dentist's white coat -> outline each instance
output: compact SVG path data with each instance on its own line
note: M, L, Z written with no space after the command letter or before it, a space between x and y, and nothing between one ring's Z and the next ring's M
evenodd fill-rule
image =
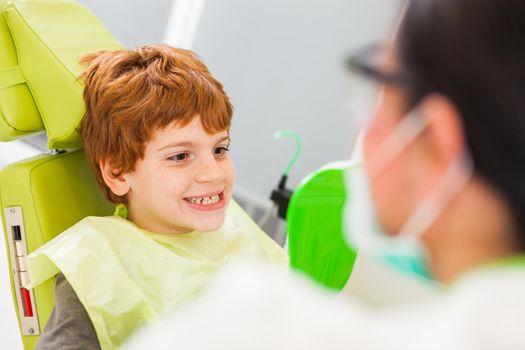
M201 350L216 349L221 350L244 349L347 349L370 350L375 349L432 350L462 350L525 349L525 267L492 268L470 274L442 294L428 301L378 309L368 308L351 300L334 297L313 287L310 283L299 278L286 276L260 265L247 265L236 267L222 274L212 288L197 302L173 313L162 323L143 332L130 343L126 349L184 349ZM387 294L389 286L383 286Z

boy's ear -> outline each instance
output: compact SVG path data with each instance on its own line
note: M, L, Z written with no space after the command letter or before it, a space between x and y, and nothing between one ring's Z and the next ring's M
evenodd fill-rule
M130 184L123 175L119 175L119 169L114 167L113 166L110 161L100 160L99 165L104 181L114 194L118 196L124 196L129 192L130 188Z

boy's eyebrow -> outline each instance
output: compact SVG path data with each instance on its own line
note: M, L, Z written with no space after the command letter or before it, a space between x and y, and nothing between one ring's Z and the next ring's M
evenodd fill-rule
M220 143L224 141L228 140L229 143L230 139L230 136L228 135L218 140L216 143Z
M177 142L169 144L158 149L157 148L157 152L168 148L175 147L183 146L184 147L189 147L193 145L193 143L189 142L185 141L187 142Z
M190 147L194 145L192 142L186 141L182 141L184 142L177 142L169 144L158 149L157 148L157 152L164 150L168 148L177 147ZM230 139L229 135L217 140L216 144L217 143L221 143L222 142Z

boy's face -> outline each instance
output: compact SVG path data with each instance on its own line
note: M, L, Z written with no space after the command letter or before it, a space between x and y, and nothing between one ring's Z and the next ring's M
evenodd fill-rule
M227 130L210 135L203 129L198 115L190 123L183 127L172 124L164 129L154 132L150 141L146 144L144 158L138 161L133 172L122 175L123 180L130 186L127 194L129 219L142 228L156 233L184 233L194 230L206 232L220 228L224 220L225 211L232 195L232 189L235 173L232 162L228 154L229 136Z

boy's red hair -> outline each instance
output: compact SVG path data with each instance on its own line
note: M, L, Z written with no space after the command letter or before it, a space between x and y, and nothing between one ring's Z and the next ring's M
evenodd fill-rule
M188 50L174 48L167 45L152 45L130 50L125 49L110 51L102 51L85 54L79 62L87 67L82 76L85 84L84 95L86 110L80 128L84 143L84 147L88 162L100 186L109 200L114 203L127 203L126 196L116 196L105 183L99 165L101 160L108 162L119 171L116 176L133 171L137 161L143 158L145 146L154 131L175 123L181 127L186 125L198 114L201 118L203 128L210 134L229 129L233 112L233 108L220 82L213 78L206 66L201 62L196 54Z

